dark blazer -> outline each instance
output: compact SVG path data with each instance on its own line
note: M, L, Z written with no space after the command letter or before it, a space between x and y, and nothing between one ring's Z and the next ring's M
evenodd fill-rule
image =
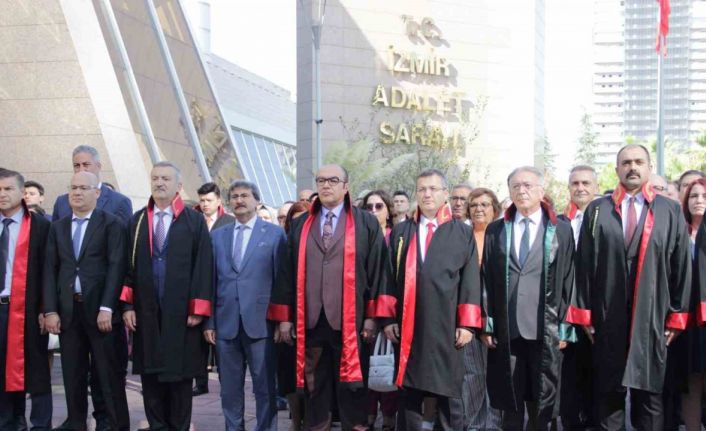
M215 329L218 339L233 340L238 334L241 323L246 334L251 338L263 338L268 336L268 329L266 317L268 305L278 266L278 255L280 247L286 246L286 236L282 228L258 218L255 224L243 256L239 270L234 269L232 254L235 224L232 223L220 229L212 230L212 239L215 263L215 312L205 325L209 329Z
M210 231L213 232L217 229L224 226L235 223L235 218L232 216L228 214L224 214L219 217L213 225Z
M101 187L101 193L97 202L96 208L116 216L126 227L133 213L132 204L129 198L122 194L112 190L103 184ZM68 201L68 195L64 194L57 198L53 208L52 221L57 221L62 218L73 214Z
M92 324L96 326L96 319L100 307L107 307L113 310L113 321L119 321L121 314L118 308L118 301L127 267L127 245L125 228L117 217L96 208L87 224L78 259L74 257L71 229L72 215L67 216L52 224L47 241L43 288L45 313L57 312L62 320L62 326L68 326L72 318L74 302L73 298L75 280L77 273L81 283L84 311Z

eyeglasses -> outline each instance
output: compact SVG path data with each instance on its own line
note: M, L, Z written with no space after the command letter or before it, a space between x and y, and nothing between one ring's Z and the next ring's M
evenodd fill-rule
M377 203L370 203L366 204L366 209L369 211L374 211L372 210L380 211L385 207L384 203L379 202Z
M72 185L68 187L68 190L71 192L79 191L83 192L86 192L93 189L94 189L98 188L94 186L80 186Z
M445 188L443 187L438 187L432 186L430 187L421 187L417 188L416 192L420 194L424 194L428 191L432 193L432 194L445 190Z
M241 194L231 194L230 197L231 200L238 200L239 198L246 199L250 197L252 195L248 193L243 193Z
M457 201L466 202L467 200L467 198L460 196L452 196L451 199L453 201Z
M655 191L659 192L663 192L666 191L666 187L657 185L652 185L652 187Z
M481 202L479 203L473 203L469 205L471 209L479 209L477 208L485 209L489 208L493 205L491 203L485 202Z
M347 182L342 180L338 177L334 176L335 177L317 177L315 181L318 186L323 186L327 183L331 186L336 187L339 183L343 183Z
M510 187L513 192L517 192L521 190L523 188L527 190L528 191L530 191L535 188L540 187L542 187L538 184L534 184L526 182L522 182L524 183L519 183L511 184Z

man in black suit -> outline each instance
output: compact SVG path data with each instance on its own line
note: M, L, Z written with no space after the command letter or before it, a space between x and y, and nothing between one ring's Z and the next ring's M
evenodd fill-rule
M95 208L100 191L97 177L89 172L78 172L72 177L69 198L73 214L53 223L48 238L43 282L45 324L50 333L59 334L62 353L62 368L67 401L68 419L59 429L86 430L87 402L87 383L90 353L104 400L107 428L113 430L130 428L124 382L121 367L115 349L113 326L121 316L117 313L118 299L126 270L127 251L126 230L117 217Z
M126 226L133 213L130 199L115 191L104 183L99 182L98 188L100 192L96 205L99 210L115 215ZM81 171L93 173L99 180L102 167L99 154L95 148L87 145L79 145L72 151L72 162L74 174ZM93 376L97 375L95 367L91 365L90 382L94 411L93 415L96 420L96 431L105 431L105 408L99 382ZM121 368L123 379L126 379L128 358L127 336L123 323L120 321L113 325L114 339L116 343L115 347ZM52 221L56 221L64 217L71 215L72 211L69 202L68 193L58 197L53 208Z

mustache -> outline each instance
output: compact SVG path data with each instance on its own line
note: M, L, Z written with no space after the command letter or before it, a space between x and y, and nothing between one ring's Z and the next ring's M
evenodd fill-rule
M640 177L640 173L638 171L634 170L630 170L627 174L626 177L628 177L632 175L636 175L636 176Z

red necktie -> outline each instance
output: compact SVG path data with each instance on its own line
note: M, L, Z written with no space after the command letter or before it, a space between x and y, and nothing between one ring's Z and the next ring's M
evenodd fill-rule
M635 198L630 196L628 203L627 225L625 237L625 242L626 246L629 246L635 233L637 224L637 219L635 207Z
M430 222L428 223L427 224L427 233L425 243L425 255L429 248L434 232L434 223Z

